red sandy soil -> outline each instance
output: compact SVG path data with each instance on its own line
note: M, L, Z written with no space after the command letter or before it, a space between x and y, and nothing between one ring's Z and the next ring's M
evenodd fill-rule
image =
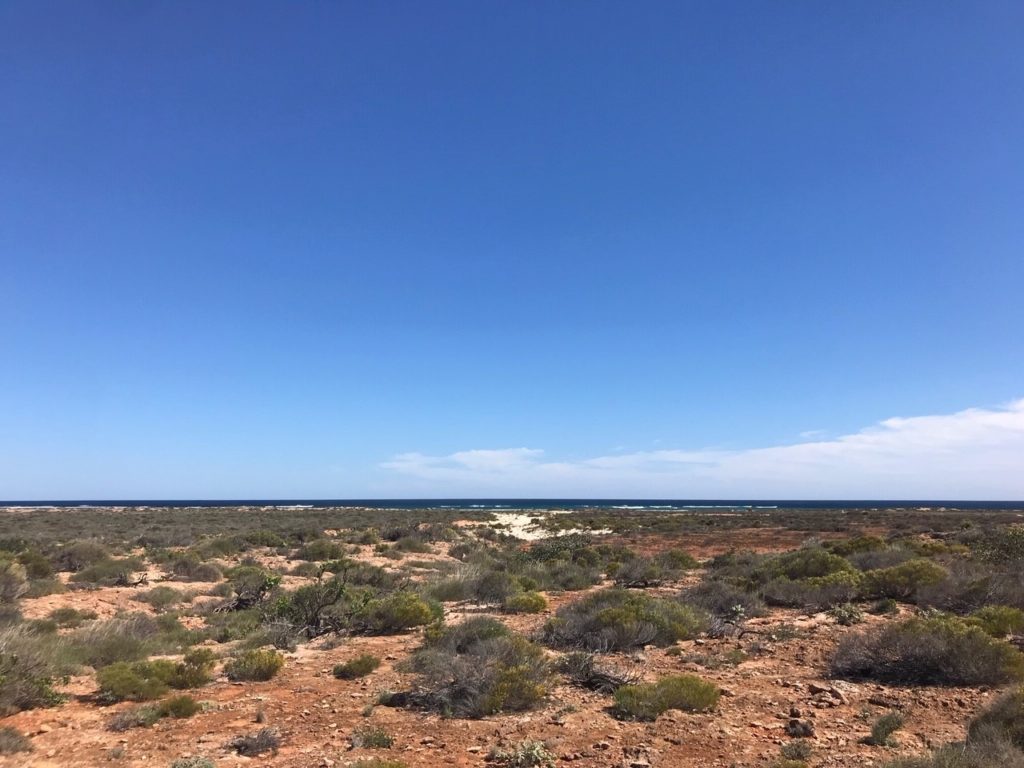
M220 767L247 763L284 768L343 766L374 756L398 759L410 766L484 766L489 750L528 739L545 741L561 765L671 768L675 766L763 766L779 756L780 746L790 741L783 730L793 712L814 724L812 766L870 766L963 738L965 723L999 692L956 688L901 688L825 680L828 659L842 635L887 619L869 616L865 625L846 629L822 614L808 617L794 611L774 610L769 617L749 621L749 628L763 634L743 638L680 642L681 657L653 647L634 654L611 654L607 660L653 681L667 674L695 673L718 684L724 693L717 711L709 714L666 713L654 723L619 722L607 713L611 697L564 685L555 687L544 707L528 713L499 715L479 720L444 719L436 715L372 705L379 691L405 689L413 679L395 668L420 642L419 631L399 636L347 638L334 649L323 639L286 654L287 664L274 680L263 683L231 683L222 677L191 694L210 705L208 710L186 720L163 719L153 726L116 733L104 728L112 716L132 704L100 707L85 698L96 689L92 674L74 677L63 690L71 698L60 707L23 712L0 720L30 737L35 751L0 759L0 765L45 768L169 766L176 757L206 755ZM73 592L22 601L26 618L42 617L58 606L90 609L107 618L119 610L150 610L131 598L137 588L111 588ZM799 545L801 535L758 529L674 540L700 559L730 548L781 549ZM277 753L251 758L237 756L224 746L232 738L264 727L279 728L283 744ZM907 716L895 749L860 744L876 718L896 706ZM360 681L340 681L331 676L332 666L363 653L373 653L384 660L380 668ZM736 666L708 669L683 660L694 654L717 656L757 640L764 647ZM367 723L386 729L396 739L391 750L349 749L349 733ZM546 620L544 615L499 617L520 632L531 633ZM549 594L550 612L583 593ZM797 631L789 640L771 640L771 632L784 624ZM644 549L660 549L664 541L646 537L630 543ZM458 621L474 608L449 606L448 621ZM187 591L211 586L161 582ZM441 546L437 555L408 555L415 560L446 557ZM369 547L364 558L392 568L397 562L369 557ZM660 590L671 595L683 584ZM694 572L685 581L693 583L701 577Z

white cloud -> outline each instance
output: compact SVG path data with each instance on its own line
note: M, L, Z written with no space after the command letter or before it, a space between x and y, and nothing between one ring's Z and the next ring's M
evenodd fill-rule
M400 454L381 466L410 479L413 491L435 496L586 497L696 498L1024 499L1024 399L996 408L974 408L950 414L887 419L874 426L833 439L735 451L705 450L660 450L552 461L540 449L467 450L444 456L429 456L417 453Z

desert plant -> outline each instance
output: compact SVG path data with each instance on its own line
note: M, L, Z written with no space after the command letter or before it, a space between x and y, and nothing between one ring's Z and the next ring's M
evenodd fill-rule
M69 607L55 609L49 614L49 618L56 623L58 627L65 628L77 628L86 622L97 618L97 614L93 611L89 610L81 610Z
M555 756L550 752L543 741L527 740L506 748L497 748L491 751L488 756L488 762L504 768L550 768L555 765Z
M70 581L77 584L88 584L105 585L126 584L130 583L132 573L144 570L144 564L139 558L133 557L118 559L107 559L98 561L76 572L71 576Z
M990 637L981 629L954 617L939 616L931 618L914 618L867 632L843 638L832 661L832 674L838 677L863 678L895 683L967 685L999 684L1024 679L1024 656L1006 642Z
M617 718L646 721L653 721L661 714L671 708L689 712L702 712L714 709L718 702L720 695L718 688L712 684L692 675L681 675L663 678L655 683L622 686L615 691L613 713Z
M828 612L831 617L839 624L843 626L851 626L864 620L863 613L859 607L851 603L847 603L832 607Z
M18 753L25 752L29 752L33 749L31 741L14 728L8 726L0 727L0 756L7 756Z
M867 571L864 575L864 593L866 597L877 598L890 598L900 600L911 600L922 588L936 585L947 578L948 570L928 559L913 559L891 567Z
M1024 629L1024 611L1017 608L1001 605L989 605L975 611L967 618L965 622L979 627L992 637L1002 638L1010 634L1019 633Z
M543 611L547 608L547 602L543 595L535 591L528 591L514 594L506 598L502 605L502 611L508 613L539 613Z
M106 703L113 703L123 701L145 701L157 699L169 690L169 681L175 670L175 663L165 660L130 662L117 662L102 668L97 673L98 690L96 696L99 701Z
M724 581L715 579L705 581L682 592L678 597L682 602L697 607L723 619L732 620L762 616L767 612L764 602L755 595Z
M416 689L411 693L385 697L382 703L393 705L412 705L431 709L454 716L475 718L503 711L520 711L532 708L548 694L551 671L543 650L511 631L501 623L481 616L451 627L439 628L427 635L425 645L413 654L408 665L419 674Z
M972 720L968 729L968 742L978 742L997 738L1014 745L1017 749L1024 750L1024 688L1019 688L1003 695Z
M781 755L784 760L805 762L810 759L813 753L813 747L809 741L802 739L798 739L784 744L781 749Z
M339 679L350 680L366 676L379 667L380 663L380 659L372 654L363 654L344 663L336 665L333 669L333 676Z
M224 672L230 681L266 681L272 679L284 665L284 657L275 651L267 650L251 650L243 653L230 660L224 667Z
M370 725L364 725L353 731L349 738L352 748L360 748L387 749L392 747L394 743L394 737L384 729Z
M255 733L239 736L231 740L225 747L234 750L237 754L247 757L253 757L268 752L276 752L281 743L280 734L275 728L264 728Z
M604 693L612 693L624 685L634 684L639 680L636 674L598 663L594 654L587 652L572 652L562 657L556 665L559 672L565 675L569 682L583 688Z
M121 732L136 728L150 727L160 719L161 715L157 705L150 704L148 705L132 707L122 711L113 716L107 724L108 731Z
M135 595L134 599L148 604L158 611L162 611L177 603L181 602L189 598L179 590L163 585L152 588L145 592Z
M13 603L25 594L29 587L25 567L19 563L11 560L0 559L0 603Z
M64 698L53 688L69 670L59 660L59 641L35 634L21 625L0 629L0 717L22 710L53 706L61 702Z
M192 757L180 758L172 762L170 768L216 768L215 764L211 759L200 756L194 756Z
M863 739L865 743L875 746L894 746L894 741L891 736L904 725L904 717L897 712L890 712L883 715L876 720L872 727L870 735Z
M544 625L541 636L545 643L558 648L580 648L601 652L624 650L649 644L664 646L680 640L693 638L707 626L707 616L697 609L677 602L619 589L605 589L563 606Z
M440 605L426 600L411 591L398 591L381 598L369 600L351 619L352 631L369 634L390 634L400 632L438 620L444 615Z

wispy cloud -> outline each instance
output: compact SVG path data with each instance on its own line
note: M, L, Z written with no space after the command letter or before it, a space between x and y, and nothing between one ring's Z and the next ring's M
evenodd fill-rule
M658 450L560 460L548 457L543 450L532 448L462 451L439 457L415 453L401 454L380 466L408 478L420 492L441 495L472 495L685 498L901 498L1024 499L1024 399L999 408L972 408L951 414L891 418L857 432L832 439L807 440L794 444L733 451L707 450Z

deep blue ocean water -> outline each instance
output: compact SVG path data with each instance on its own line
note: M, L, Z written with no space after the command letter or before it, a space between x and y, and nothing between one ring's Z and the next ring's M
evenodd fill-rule
M156 507L214 507L237 506L304 507L343 507L409 509L451 508L464 509L576 510L590 508L616 508L628 510L757 509L841 509L940 508L969 510L974 509L1024 509L1024 501L902 500L825 500L701 499L660 500L642 499L467 499L230 499L90 500L0 501L0 506L57 507L118 507L133 506Z

